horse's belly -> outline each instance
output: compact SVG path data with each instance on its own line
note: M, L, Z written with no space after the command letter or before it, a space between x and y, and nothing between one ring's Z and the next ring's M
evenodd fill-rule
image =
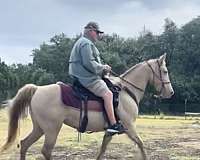
M103 131L107 124L105 120L102 112L89 112L88 115L88 123L87 130L92 131Z
M93 132L103 131L105 127L106 123L104 119L103 113L102 112L88 111L88 122L87 129L85 130L90 131L95 131ZM66 117L64 121L64 125L65 124L72 127L77 129L78 127L79 129L79 123L80 111L77 109L76 109L69 107L68 109L68 113L69 113Z

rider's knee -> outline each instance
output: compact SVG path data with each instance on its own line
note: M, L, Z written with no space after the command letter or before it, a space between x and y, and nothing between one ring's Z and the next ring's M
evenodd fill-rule
M107 91L106 91L103 97L105 100L105 98L108 99L106 98L112 99L113 95L113 93L109 90Z

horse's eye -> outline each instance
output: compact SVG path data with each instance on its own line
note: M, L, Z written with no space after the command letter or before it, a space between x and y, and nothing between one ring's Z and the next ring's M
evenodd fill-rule
M166 70L162 71L166 74L169 72Z

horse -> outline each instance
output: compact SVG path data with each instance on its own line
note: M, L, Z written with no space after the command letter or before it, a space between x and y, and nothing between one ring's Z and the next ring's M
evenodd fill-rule
M8 136L6 141L0 151L3 151L9 148L13 143L16 138L19 121L29 115L26 111L28 108L32 120L33 128L31 133L27 137L20 141L20 160L26 160L26 153L29 147L43 135L46 137L41 151L46 160L50 160L52 157L51 155L59 132L63 124L70 126L78 130L79 124L80 113L78 110L71 107L64 106L61 100L61 95L60 86L57 84L53 84L42 86L37 86L33 84L27 84L17 92L16 96L7 102L7 106L10 107L8 130ZM117 114L123 124L128 130L124 133L139 147L143 159L146 160L147 158L142 139L139 136L136 131L135 122L138 115L138 107L139 103L143 97L147 84L153 85L158 93L160 98L170 98L174 93L169 77L165 61L166 57L166 54L164 54L158 58L142 62L132 67L118 77L111 78L111 81L121 85L122 89L119 94L119 104L117 110ZM107 123L102 112L88 111L88 123L86 131L98 132L105 131L101 147L97 159L98 160L102 159L108 144L113 137L104 130Z

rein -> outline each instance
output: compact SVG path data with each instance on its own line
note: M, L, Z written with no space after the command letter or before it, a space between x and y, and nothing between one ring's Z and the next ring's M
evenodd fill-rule
M159 69L159 75L157 75L157 74L154 70L151 65L148 61L144 61L146 62L148 66L151 70L153 74L153 82L155 82L154 77L155 77L162 83L162 87L160 91L159 90L159 94L161 94L163 89L164 88L166 84L170 84L171 83L170 81L164 82L162 78L162 75L160 67L161 67L157 59L156 63L157 62ZM136 89L142 92L146 92L145 91L137 86L131 82L125 79L113 71L111 69L110 73L117 77L118 77L123 81L127 83ZM135 92L133 92L127 87L123 87L123 88L135 101L138 106L139 104L139 102L138 102L136 97L134 93Z
M133 92L127 87L122 88L127 92L130 97L133 98L137 105L138 107L139 105L139 103L134 93L135 92Z
M138 87L132 83L122 77L113 71L111 69L111 74L112 74L117 77L118 77L125 82L137 89L142 92L144 92L144 90ZM134 92L132 92L129 88L125 86L125 87L122 88L128 93L128 95L132 98L133 98L137 105L138 107L139 105L139 103Z
M113 71L111 69L111 73L115 76L118 77L125 82L137 89L142 92L144 92L144 90L138 87L132 83L122 77Z

